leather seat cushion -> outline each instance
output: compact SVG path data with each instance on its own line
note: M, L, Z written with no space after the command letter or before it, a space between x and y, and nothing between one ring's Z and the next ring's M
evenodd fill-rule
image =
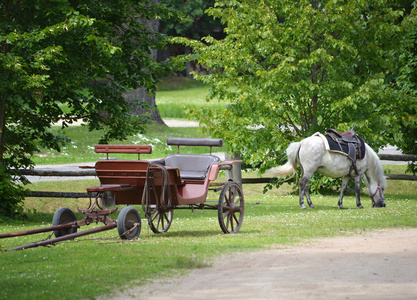
M181 178L187 180L204 180L212 163L220 162L220 158L216 156L212 155L183 154L173 154L165 157L165 166L170 167L179 168Z

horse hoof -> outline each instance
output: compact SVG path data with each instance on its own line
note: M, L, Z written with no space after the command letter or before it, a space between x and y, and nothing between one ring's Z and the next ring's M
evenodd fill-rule
M303 203L303 206L302 204L300 208L302 209L306 209L306 207Z
M358 207L359 209L363 209L364 207L362 205L358 205Z
M341 205L337 208L341 209L344 209L343 205Z
M316 207L312 204L308 206L311 208L315 208Z

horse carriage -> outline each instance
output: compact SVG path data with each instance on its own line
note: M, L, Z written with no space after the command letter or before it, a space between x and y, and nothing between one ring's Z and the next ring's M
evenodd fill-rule
M97 145L94 151L108 155L105 159L97 161L94 168L100 181L100 186L86 188L90 200L89 207L85 209L78 209L86 217L78 222L74 212L68 208L62 207L54 214L52 227L37 229L18 233L0 234L1 238L53 231L55 238L8 250L15 250L47 245L74 238L84 235L110 229L117 228L119 235L122 239L135 239L141 234L141 218L139 212L133 205L141 205L151 230L155 233L167 232L172 224L174 210L181 209L202 209L217 210L220 227L224 233L237 233L241 227L244 215L244 196L240 185L231 180L218 186L209 184L217 179L220 169L231 169L233 165L242 161L227 161L221 162L220 158L212 154L212 147L221 147L224 142L220 139L168 138L166 144L178 147L177 153L169 155L162 159L150 161L141 159L140 154L149 154L153 151L151 145ZM180 146L206 146L210 148L210 154L186 154L180 153ZM111 159L108 154L123 153L137 154L139 159ZM207 201L208 190L220 191L219 201L214 204ZM104 226L77 232L78 227L101 222ZM128 205L121 209L117 220L113 220L109 216L118 210L118 205Z

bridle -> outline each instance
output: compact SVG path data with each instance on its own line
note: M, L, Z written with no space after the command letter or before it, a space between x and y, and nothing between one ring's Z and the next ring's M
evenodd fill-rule
M378 182L378 186L375 192L371 197L370 195L373 204L372 207L376 207L378 205L383 201L385 200L384 196L383 195L383 189ZM375 203L374 197L375 197L377 193L379 193L380 199Z

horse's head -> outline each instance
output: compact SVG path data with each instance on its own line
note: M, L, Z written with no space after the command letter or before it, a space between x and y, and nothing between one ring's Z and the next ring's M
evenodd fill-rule
M385 199L383 194L384 188L384 186L379 184L377 185L372 185L368 186L368 195L369 195L371 199L373 204L372 207L384 207L386 206Z

